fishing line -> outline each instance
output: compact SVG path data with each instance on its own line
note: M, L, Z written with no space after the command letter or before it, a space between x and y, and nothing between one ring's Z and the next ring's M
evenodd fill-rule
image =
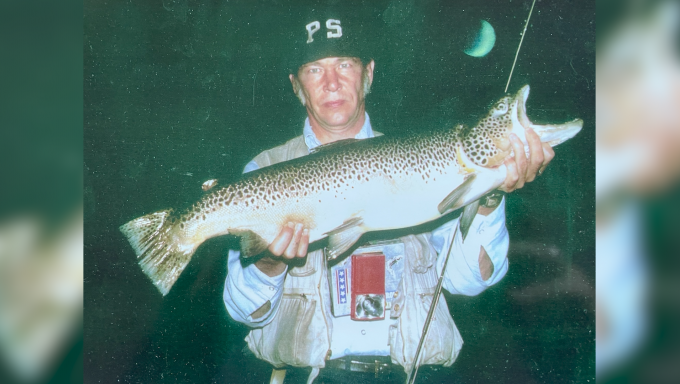
M453 245L458 229L457 225L454 230L453 236L448 248L446 256L438 281L428 313L416 351L414 358L413 365L409 373L408 374L406 384L413 384L417 375L419 364L421 350L425 340L429 327L440 297L442 293L444 275L446 270Z
M504 92L508 93L507 92L516 63L521 46L528 26L529 21L531 17L532 13L536 0L533 0L533 2L526 22L524 28L516 54L513 63L506 87Z

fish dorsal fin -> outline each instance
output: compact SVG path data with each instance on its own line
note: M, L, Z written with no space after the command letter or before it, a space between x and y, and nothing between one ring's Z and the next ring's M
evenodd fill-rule
M269 244L260 236L254 232L250 230L246 230L230 229L229 231L230 233L241 237L240 243L241 247L241 255L246 258L254 256L262 253L268 248Z
M350 139L344 139L325 144L323 144L314 148L310 150L310 153L318 153L324 151L326 151L330 149L343 147L350 144L360 141L360 139L348 138Z
M326 233L329 237L327 252L328 259L334 259L341 255L352 247L366 231L361 226L363 223L363 219L359 217L356 217L346 220L342 225Z
M440 202L438 206L438 209L441 214L460 208L463 205L461 200L470 189L476 177L476 174L471 174L467 176L464 182L455 189Z

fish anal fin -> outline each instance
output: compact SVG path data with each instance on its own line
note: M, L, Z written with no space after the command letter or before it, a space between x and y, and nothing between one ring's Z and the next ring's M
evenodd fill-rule
M352 247L366 231L361 226L363 223L363 219L356 217L348 220L338 227L326 233L329 237L327 251L327 255L330 259L334 259L341 255Z
M471 225L477 213L480 204L479 199L475 201L465 206L465 207L459 221L460 225L461 233L463 241L464 241L469 231Z
M246 258L254 256L260 254L265 251L270 244L259 235L251 230L230 229L228 233L240 236L241 256Z
M470 174L461 185L460 185L455 189L440 202L438 206L438 210L442 215L446 212L460 208L462 205L461 200L470 189L476 177L476 174Z

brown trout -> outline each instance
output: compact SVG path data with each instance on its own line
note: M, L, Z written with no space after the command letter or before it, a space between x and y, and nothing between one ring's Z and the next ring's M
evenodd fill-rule
M529 93L529 86L524 86L517 94L504 96L475 127L470 128L460 125L448 130L401 138L383 137L361 140L344 140L326 145L308 156L277 164L246 174L239 180L209 193L182 213L170 209L148 214L119 227L136 252L141 268L163 295L167 294L201 243L212 237L229 234L241 236L241 253L245 257L261 254L287 222L299 222L309 229L310 243L328 237L327 255L332 259L344 253L366 232L410 227L434 220L451 211L467 206L461 219L461 231L465 234L478 208L478 198L502 185L506 176L505 159L513 155L508 134L515 133L524 143L528 154L525 129L532 127L543 141L555 146L571 138L581 130L583 122L580 118L564 124L538 125L528 121L525 104Z

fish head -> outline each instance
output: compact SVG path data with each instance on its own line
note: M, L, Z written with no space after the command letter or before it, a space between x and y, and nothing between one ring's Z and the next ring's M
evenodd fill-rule
M512 132L524 143L526 154L530 153L525 131L530 128L536 132L542 142L555 146L573 137L581 130L583 123L582 119L576 119L566 123L541 125L531 122L526 113L526 102L528 98L530 87L526 84L515 95L506 95L494 104L487 115L473 128L469 130L463 138L463 143L466 153L470 159L478 165L486 167L493 167L502 164L507 157L513 153L509 138Z
M524 85L512 99L510 109L513 110L513 120L512 133L514 133L524 142L525 146L528 146L525 133L528 128L533 129L538 135L542 142L547 143L553 147L566 141L574 137L582 128L583 124L583 120L577 119L561 124L550 124L542 125L536 124L530 121L526 113L526 101L528 98L530 89L529 85Z

